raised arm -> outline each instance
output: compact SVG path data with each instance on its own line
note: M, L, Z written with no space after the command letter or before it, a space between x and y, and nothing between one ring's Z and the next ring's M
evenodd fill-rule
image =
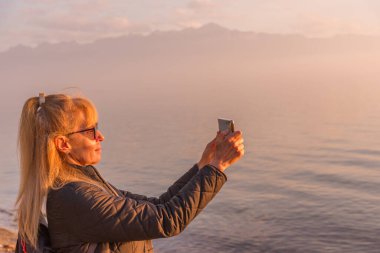
M54 191L50 194L47 209L52 211L48 215L53 247L62 247L54 242L58 242L63 230L83 242L117 242L143 240L173 236L183 231L186 227L213 198L226 181L226 176L219 170L211 166L206 166L201 170L174 196L168 201L163 204L154 204L148 201L125 197L113 196L97 187L86 183L71 183L59 190ZM68 219L60 219L60 217L71 217Z
M138 200L145 200L155 204L163 204L170 200L174 196L198 173L198 171L213 161L216 147L217 136L207 144L204 150L201 158L198 163L194 164L194 166L170 186L167 191L159 196L158 198L154 197L149 197L142 195L136 194L123 190L118 189L111 185L112 187L126 197L132 198Z
M244 154L244 147L243 143L242 132L238 131L232 133L226 132L218 132L215 138L208 143L199 162L196 164L186 173L173 184L165 193L161 194L159 198L146 196L132 193L127 191L117 189L111 185L116 190L126 197L132 198L138 200L144 200L156 204L163 204L170 200L174 196L186 185L188 181L194 177L198 172L208 164L210 164L222 171L229 167L233 163L240 159Z
M199 170L197 163L195 165L171 185L165 193L161 194L158 198L154 197L148 197L143 195L135 194L124 190L116 189L114 186L110 185L115 189L122 193L123 196L137 200L143 200L148 201L154 204L163 204L167 202L181 190L198 172Z

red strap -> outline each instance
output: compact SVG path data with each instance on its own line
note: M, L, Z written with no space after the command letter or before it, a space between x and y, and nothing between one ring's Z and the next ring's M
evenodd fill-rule
M25 241L21 239L22 249L23 249L23 253L27 253L26 246L26 245Z

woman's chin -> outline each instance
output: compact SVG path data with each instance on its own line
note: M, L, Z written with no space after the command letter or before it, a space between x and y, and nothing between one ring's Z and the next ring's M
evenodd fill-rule
M99 157L99 158L94 160L92 164L97 164L101 161L101 157Z

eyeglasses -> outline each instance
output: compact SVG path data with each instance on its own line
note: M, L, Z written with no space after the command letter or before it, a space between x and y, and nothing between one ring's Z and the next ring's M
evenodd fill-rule
M65 135L67 136L77 133L84 133L82 134L93 140L96 140L97 139L97 135L96 133L98 129L98 123L96 123L94 127L85 129L78 131L72 132Z

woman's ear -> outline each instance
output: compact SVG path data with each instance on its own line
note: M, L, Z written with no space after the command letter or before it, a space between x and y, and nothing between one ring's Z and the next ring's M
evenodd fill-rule
M54 138L55 145L58 151L63 153L68 154L71 150L71 146L68 142L68 138L65 136L58 136Z

